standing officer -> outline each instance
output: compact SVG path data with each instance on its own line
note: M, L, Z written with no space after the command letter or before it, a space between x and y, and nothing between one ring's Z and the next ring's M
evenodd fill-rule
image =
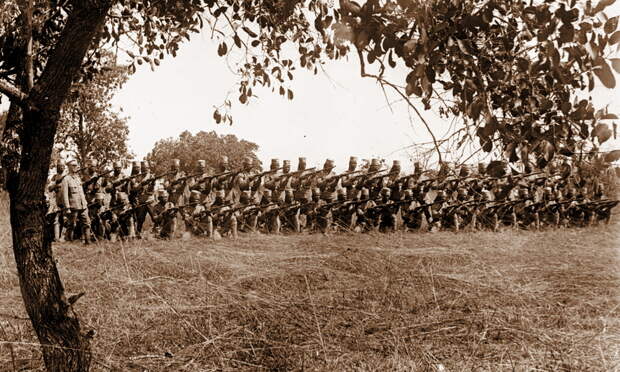
M71 160L68 164L68 173L63 179L61 185L61 189L63 200L63 205L66 211L66 215L68 216L66 238L68 240L72 240L77 222L79 221L83 229L82 234L85 239L85 244L89 244L91 236L90 229L91 222L88 212L88 205L83 191L81 178L78 172L78 164L76 160Z

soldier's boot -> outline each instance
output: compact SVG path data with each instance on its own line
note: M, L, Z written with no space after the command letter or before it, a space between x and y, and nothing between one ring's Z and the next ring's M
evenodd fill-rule
M517 229L519 228L519 224L517 216L515 212L514 211L511 215L511 224L513 229Z
M90 227L84 225L82 233L84 240L84 244L89 245L91 242L91 231Z
M54 223L53 225L54 241L56 242L60 242L64 241L63 237L61 235L61 231L60 226L58 223Z
M493 232L497 232L499 229L499 224L500 224L498 215L496 214L494 214L492 218L493 223L492 230Z
M474 212L472 215L472 217L469 226L469 230L471 231L475 231L477 228L477 213Z
M293 228L295 233L300 233L301 231L301 226L299 216L299 214L297 214L293 216L292 221Z
M235 216L232 216L230 222L231 237L235 240L238 238L238 224L237 220Z
M214 227L213 218L209 216L207 219L206 225L207 235L209 238L214 239Z
M540 217L539 213L535 213L534 216L534 227L536 231L540 231Z
M272 220L270 225L271 225L269 229L271 233L276 234L276 235L280 234L281 228L281 222L279 216L275 216Z
M70 242L73 240L74 232L73 234L74 228L71 226L70 226L65 229L64 237L64 241L69 242Z
M454 230L455 232L459 232L460 228L460 218L456 213L454 216Z

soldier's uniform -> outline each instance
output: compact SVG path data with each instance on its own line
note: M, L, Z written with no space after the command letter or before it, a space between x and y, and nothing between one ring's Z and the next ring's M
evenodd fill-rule
M154 230L158 235L158 237L165 239L173 239L176 231L178 210L173 202L168 201L169 196L167 190L160 190L157 197L158 201L153 207L153 211L155 215L155 223Z
M88 245L91 239L90 230L90 226L91 222L88 213L88 205L83 191L81 178L76 171L78 166L77 161L73 160L68 163L70 169L69 174L64 177L61 184L61 189L63 200L63 205L68 211L67 231L65 239L72 240L74 236L77 223L79 222L82 227L82 235Z

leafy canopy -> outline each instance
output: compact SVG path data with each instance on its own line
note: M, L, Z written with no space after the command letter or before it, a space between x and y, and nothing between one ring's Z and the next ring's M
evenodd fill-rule
M257 144L244 140L239 140L235 135L219 135L213 131L209 132L201 131L194 135L187 131L183 131L177 139L170 138L158 141L146 158L150 163L151 167L155 173L162 174L168 170L172 159L181 159L181 168L188 174L195 173L198 160L206 160L208 170L219 173L224 155L228 158L231 169L240 169L244 158L248 157L252 158L257 169L261 168L261 163L256 154L259 148Z
M350 56L359 58L361 76L376 79L384 88L393 89L418 113L420 121L432 132L417 108L419 101L426 110L436 101L444 116L459 116L463 126L454 132L464 142L477 138L483 150L503 152L512 161L535 159L543 167L557 152L572 153L584 139L596 147L610 137L609 120L617 119L615 115L596 108L587 94L599 81L608 88L616 86L614 71L620 71L620 59L612 58L620 39L617 17L608 17L604 11L614 0L589 1L566 0L530 1L496 0L369 0L361 4L348 0L340 0L338 4L320 0L250 0L132 1L92 0L98 3L111 3L112 8L84 63L82 77L91 79L105 64L106 51L125 52L131 58L130 71L143 64L149 64L153 69L168 55L175 56L181 43L195 33L206 30L218 41L218 55L231 59L239 74L239 102L246 105L254 95L255 86L267 87L293 100L292 80L296 67L316 72L324 61ZM35 1L33 28L35 76L40 73L72 9L72 1ZM19 10L14 0L3 3L0 30L7 30L0 35L0 75L17 83L17 76L13 75L20 63ZM227 100L213 112L214 121L232 123L231 100Z

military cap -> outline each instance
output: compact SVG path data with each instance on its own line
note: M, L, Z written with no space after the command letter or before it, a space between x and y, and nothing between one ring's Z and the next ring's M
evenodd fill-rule
M140 162L141 161L135 160L133 161L132 162L132 167L136 168L140 168L141 165Z
M190 202L196 202L200 201L201 196L201 192L197 190L192 190L189 198Z
M392 168L390 170L391 174L392 173L400 172L401 168L400 161L398 160L394 160L393 163Z
M90 158L86 160L85 165L88 167L96 167L97 165L97 160L95 159L90 159Z
M381 195L386 196L390 195L391 194L391 190L389 188L385 187L384 186L381 190Z
M201 159L197 161L197 167L200 168L206 168L206 161Z
M290 160L283 160L283 167L288 167L286 166L290 167L291 163Z
M379 159L374 158L370 160L372 161L371 162L369 166L369 171L376 171L380 169L380 164Z
M120 161L114 161L113 166L114 169L122 169L123 167L122 162Z
M298 162L298 171L301 171L306 169L306 158L304 157L299 157Z
M271 163L270 167L271 169L275 169L280 168L280 163L279 159L275 158L273 159L271 159Z
M356 167L357 167L358 161L357 157L353 156L351 156L349 160L349 167L348 171L350 172L355 171Z
M313 194L316 195L320 195L321 193L321 192L320 188L313 188L312 191Z
M158 195L160 197L168 197L169 195L167 191L168 190L163 189L161 190L159 190Z
M409 199L413 198L413 191L408 189L404 191L404 195L405 199Z
M181 161L180 163L180 159L172 159L172 165L178 167L180 167Z
M361 195L362 197L367 199L368 197L369 199L370 193L368 188L362 188L361 191Z
M141 168L146 169L150 167L148 166L150 166L148 161L146 160L142 160L140 164L141 164Z
M324 168L327 169L327 168L332 169L335 167L335 163L334 160L330 159L326 159L326 160L324 164Z

